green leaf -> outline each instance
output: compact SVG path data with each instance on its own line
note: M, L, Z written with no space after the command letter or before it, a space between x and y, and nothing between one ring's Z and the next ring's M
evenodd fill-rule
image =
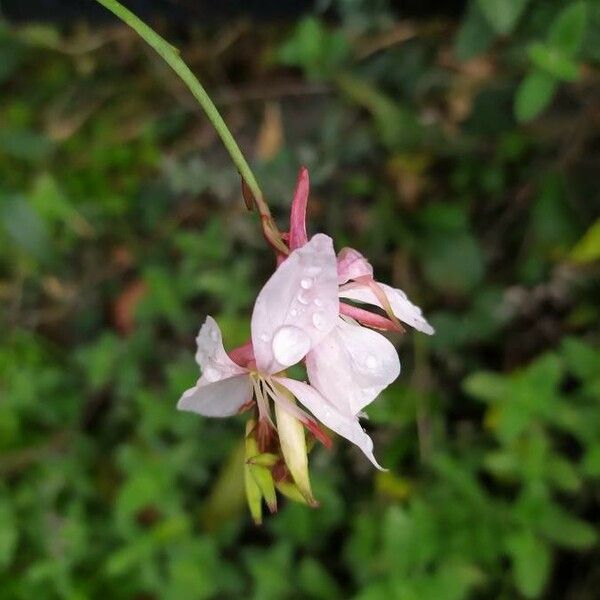
M368 110L372 116L382 141L389 149L397 151L407 151L419 146L425 134L425 130L414 110L390 97L366 80L347 73L336 75L335 81L345 95L352 101Z
M190 542L186 541L182 544L177 545L172 552L168 565L168 571L169 575L166 587L160 597L166 600L200 600L212 598L218 595L218 583L224 566L219 563L217 550L213 539L201 537Z
M489 24L482 12L478 2L474 1L469 4L466 15L462 20L461 24L454 41L454 47L457 58L462 61L466 61L485 52L491 45L494 39L494 31Z
M28 254L43 262L52 254L52 248L46 224L25 198L16 195L7 197L0 194L0 224L13 240L15 244Z
M79 214L69 200L64 194L51 174L47 173L43 173L36 178L33 183L32 189L29 195L29 200L32 206L43 219L50 224L57 222L64 222L78 234L90 237L93 233L93 229L89 223Z
M310 557L306 557L301 562L298 574L299 584L304 596L310 598L326 600L330 600L343 597L335 580L327 571L324 566L314 559Z
M571 58L559 49L540 42L535 42L530 47L528 53L531 60L536 67L552 76L561 80L570 81L576 80L579 74L579 67Z
M562 341L561 352L571 373L573 373L580 381L592 380L600 376L600 350L574 337L569 337Z
M512 568L516 586L523 595L528 598L536 598L543 590L549 575L551 563L551 554L547 545L530 531L523 531L513 534L507 541L507 549L512 561Z
M4 128L0 130L0 150L17 159L30 162L37 162L42 160L50 154L54 146L52 142L45 136L30 130L22 129L12 129Z
M586 27L587 15L587 6L585 2L582 1L569 4L555 19L550 28L547 40L549 45L559 50L567 56L572 57L578 52L582 44Z
M245 444L243 440L232 447L226 461L222 466L216 480L212 485L212 489L203 507L202 514L202 520L207 530L215 530L237 518L243 510L245 498L252 512L252 516L260 522L261 510L261 496L259 488L244 464L245 456ZM245 486L249 486L249 490Z
M484 278L485 268L483 253L478 240L470 230L468 216L465 208L441 203L435 203L427 206L421 213L420 217L426 230L420 245L425 275L430 284L445 293L458 296L464 296L476 288Z
M307 77L314 80L327 79L344 62L349 53L349 45L342 31L329 31L320 20L314 17L307 17L299 22L292 36L279 50L278 58L283 64L303 67Z
M583 458L581 467L587 476L595 478L600 478L600 442L596 442L589 446Z
M503 400L509 395L510 389L510 383L504 376L491 372L476 372L467 377L463 383L464 390L469 394L485 402L498 402Z
M497 33L503 35L511 33L515 28L530 0L478 0L479 5L488 22Z
M538 70L534 70L522 81L517 90L515 98L514 109L515 115L518 121L525 122L531 120L537 116L548 106L554 95L556 89L557 83L556 79L545 72Z
M9 501L8 497L0 496L0 568L8 567L12 561L16 548L18 537L17 521Z
M587 231L572 249L570 255L571 260L577 263L586 263L594 261L600 258L600 219L598 219Z
M545 535L548 539L560 546L579 550L589 548L595 544L598 536L593 526L586 522L569 513L557 505L549 505L548 509L539 513L539 531Z

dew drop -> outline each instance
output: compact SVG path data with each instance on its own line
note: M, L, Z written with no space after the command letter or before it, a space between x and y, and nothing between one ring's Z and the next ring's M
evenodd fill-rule
M310 302L310 301L305 294L301 293L297 296L298 301L302 304L304 305L308 305Z
M298 314L298 313L297 309L293 308L290 310L290 314L292 317L296 317Z
M323 307L324 303L321 299L317 297L317 298L314 299L314 304L318 307Z
M210 336L213 341L218 341L219 339L219 335L218 331L214 330L213 329L210 333Z
M322 268L318 266L311 266L306 269L306 271L307 275L312 276L316 276L320 274L322 270Z
M322 313L320 312L315 312L312 317L312 321L314 326L318 329L323 329L325 326L325 319Z
M298 327L288 325L284 325L278 329L273 337L272 346L273 355L280 364L287 366L292 365L300 361L306 354L309 351L311 342L308 334Z
M301 287L306 290L312 288L314 282L312 278L303 278L300 283Z
M260 336L261 341L266 342L267 342L271 339L270 338L269 334L265 333L262 333Z

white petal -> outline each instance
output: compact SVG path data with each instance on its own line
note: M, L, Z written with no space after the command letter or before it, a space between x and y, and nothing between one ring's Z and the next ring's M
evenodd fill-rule
M400 362L395 348L384 336L370 329L339 319L337 327L306 356L307 371L311 385L315 388L341 411L349 414L356 415L379 395L381 391L396 379L400 373Z
M323 339L335 325L339 309L336 260L331 238L323 234L316 234L306 245L293 251L269 279L258 295L254 308L251 325L253 348L258 369L265 374L272 374L296 363L303 358L308 350Z
M410 301L402 290L393 288L385 284L377 282L384 292L389 301L395 316L401 321L426 334L434 334L434 329L423 316L421 309ZM367 286L355 283L351 283L340 288L340 297L374 305L383 308L380 302L371 289Z
M199 380L196 386L187 390L178 401L177 408L181 410L194 412L209 417L227 417L237 414L240 408L252 399L252 386L249 375L245 374L231 377L214 382L207 381L204 377Z
M288 389L317 419L327 427L358 446L376 467L383 470L375 458L373 452L373 443L370 437L362 428L356 416L345 414L341 412L312 387L300 381L282 377L275 377L276 381Z
M208 316L202 326L196 339L197 345L196 360L202 369L203 377L207 382L214 382L247 372L244 369L232 361L224 350L221 332L216 322L212 317Z
M373 268L365 257L359 252L353 248L345 247L338 254L337 258L338 282L340 285L345 283L352 279L364 276L373 277Z

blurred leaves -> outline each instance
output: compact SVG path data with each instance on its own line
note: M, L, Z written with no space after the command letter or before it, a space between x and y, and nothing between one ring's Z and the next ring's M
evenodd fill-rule
M524 122L533 119L545 109L553 98L557 85L556 79L546 72L534 70L526 76L519 86L515 99L515 115L518 120Z
M529 3L529 0L477 0L480 8L485 17L497 34L508 34L512 32Z
M507 542L508 551L511 556L514 576L517 587L526 598L535 598L539 596L545 586L550 570L550 554L546 545L537 538L530 532L515 533Z
M576 59L584 38L587 12L586 2L578 1L569 4L556 16L547 33L546 42L536 41L529 46L528 53L534 68L519 85L515 99L515 115L519 121L528 121L539 115L548 105L552 99L560 81L576 81L580 72L580 67Z
M193 340L207 313L219 319L227 349L247 342L252 299L271 271L273 258L241 202L238 176L226 162L211 130L169 79L122 30L60 31L53 27L0 30L0 469L0 596L8 598L181 598L465 600L548 596L595 597L600 430L600 358L597 265L600 237L595 119L598 11L593 2L470 1L459 23L423 18L398 20L386 1L341 0L319 4L331 20L316 13L288 26L235 25L187 30L183 51L207 83L240 141L257 150L254 159L278 223L284 226L299 163L311 168L310 232L323 231L368 255L379 279L405 289L436 326L436 336L395 336L404 374L369 407L365 424L388 471L375 474L349 445L336 441L332 451L316 446L309 455L317 510L292 502L282 492L276 512L255 528L244 506L242 436L247 414L228 420L206 420L174 410L178 396L198 379ZM70 113L80 90L100 90L111 102L86 104L86 118L56 138L55 114Z
M571 250L570 257L572 260L578 263L586 263L594 261L600 258L600 218L590 227L584 235Z
M330 31L325 27L322 21L314 17L305 17L296 26L295 30L288 40L279 48L278 58L283 64L288 65L302 67L309 79L316 80L327 79L342 65L349 55L349 45L342 30Z

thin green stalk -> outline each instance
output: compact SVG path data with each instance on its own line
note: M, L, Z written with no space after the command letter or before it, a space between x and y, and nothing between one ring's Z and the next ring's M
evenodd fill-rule
M281 251L288 251L274 222L257 181L251 169L223 119L212 101L201 84L179 55L176 49L130 11L116 0L96 0L129 26L156 51L184 82L197 100L214 127L231 157L241 176L252 194L254 202L262 218L263 229L268 240Z

